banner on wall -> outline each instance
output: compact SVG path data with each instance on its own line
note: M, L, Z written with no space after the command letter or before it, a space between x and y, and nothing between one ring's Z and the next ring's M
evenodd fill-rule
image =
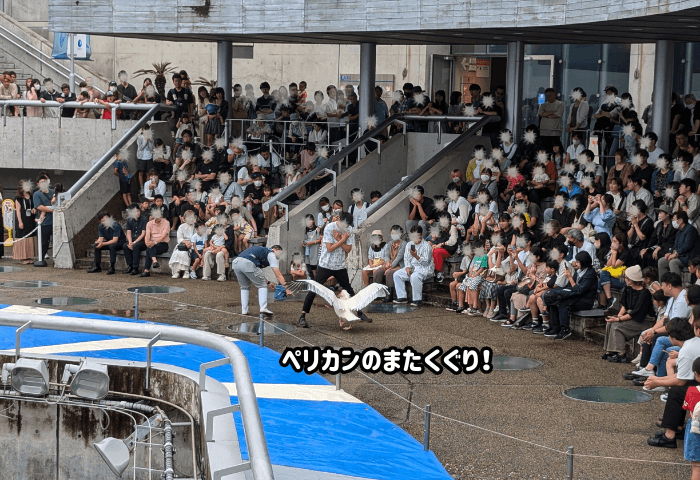
M75 60L89 60L91 53L89 35L83 34L74 34L73 37L74 40L73 45L70 45L69 34L57 32L54 35L54 40L52 57L58 59L69 59L70 52L75 51Z

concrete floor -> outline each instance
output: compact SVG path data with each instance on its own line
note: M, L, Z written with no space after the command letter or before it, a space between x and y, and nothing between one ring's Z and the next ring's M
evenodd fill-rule
M558 342L523 331L509 331L481 317L466 316L427 306L406 314L372 314L373 324L358 324L351 332L341 331L332 311L318 298L309 318L312 328L295 330L292 335L266 335L266 346L281 352L287 346L317 345L360 349L410 346L422 353L435 346L491 347L496 355L520 356L540 360L543 366L533 370L456 376L446 371L441 375L372 375L383 387L357 372L343 377L343 389L371 406L422 442L424 413L392 393L387 388L419 406L430 404L434 413L561 451L572 445L581 454L683 463L682 443L677 450L658 449L646 446L646 439L657 429L652 425L661 414L664 406L656 393L652 402L630 405L595 404L571 400L561 394L569 387L587 385L633 387L620 376L631 367L601 361L602 346L575 340ZM205 282L154 275L146 279L124 275L89 274L82 270L25 267L7 259L0 264L24 267L24 272L0 274L0 282L11 280L52 280L61 286L44 289L8 289L0 286L0 303L35 305L36 298L52 296L80 296L100 299L95 305L54 308L133 317L133 294L125 294L126 287L152 285L175 285L187 288L187 293L140 297L140 318L256 340L256 336L232 333L227 326L245 321L257 322L256 317L244 318L234 312L240 312L240 297L237 282ZM562 454L444 419L432 417L431 448L452 476L459 479L473 478L488 479L515 478L566 479L565 458ZM574 464L574 479L663 478L690 478L690 466L671 465L576 457ZM302 307L298 300L273 303L274 321L294 325Z

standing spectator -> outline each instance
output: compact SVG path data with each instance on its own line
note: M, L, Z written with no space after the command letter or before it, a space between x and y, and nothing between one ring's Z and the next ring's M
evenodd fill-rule
M112 275L116 273L115 269L116 257L117 251L122 250L126 242L126 237L119 223L109 216L107 212L103 211L98 214L98 219L100 223L98 227L98 238L94 245L94 264L92 268L87 271L87 273L95 273L101 271L101 254L103 249L108 249L110 254L110 264L106 275Z
M76 102L76 97L75 93L70 93L70 87L68 84L64 84L60 87L62 92L60 96L55 99L59 103L72 102ZM75 108L62 108L61 111L61 117L66 118L73 118L75 114Z
M182 81L180 74L174 74L172 77L174 88L170 89L167 94L166 101L166 105L173 105L177 108L173 114L173 119L180 119L183 113L191 114L191 106L195 105L193 95L190 89L182 87L181 83ZM175 131L174 125L176 121L172 120L172 130Z
M196 115L197 123L196 128L195 126L197 137L203 140L204 136L204 129L206 124L207 118L207 113L206 106L210 103L209 92L205 86L200 86L198 90L197 99Z
M16 84L12 83L8 72L4 72L0 77L0 100L14 100L19 98L18 88ZM14 112L14 116L19 116L19 107L10 107L10 112Z
M156 170L151 169L148 173L148 180L144 183L143 188L143 194L145 198L153 202L156 195L161 195L163 199L164 203L166 203L165 200L166 189L166 185L164 181L159 179L159 176Z
M40 100L41 90L41 85L39 79L34 79L31 84L26 93L26 100ZM28 106L26 109L26 117L44 117L43 108L41 107Z
M275 100L270 94L270 86L268 82L262 82L260 85L262 96L258 98L255 106L257 115L262 115L264 120L269 121L274 120L277 104Z
M242 88L240 84L237 84L233 86L234 94L231 100L231 117L233 118L231 134L234 138L242 137L245 124L244 120L248 118L246 97L242 96Z
M206 138L205 143L208 146L212 145L215 137L221 135L225 127L225 122L228 117L229 111L229 103L224 99L225 93L222 87L217 87L214 91L214 97L206 107L207 113L207 120L204 129L204 133Z
M137 138L137 156L139 179L139 185L143 185L144 178L144 172L149 172L154 170L153 151L155 147L150 126L151 125L145 124ZM144 189L141 192L145 194Z
M35 228L34 216L36 213L31 193L32 185L29 180L20 180L18 184L17 195L15 198L15 219L16 225L14 234L15 238L15 242L12 247L13 259L22 261L23 265L33 263L36 252L36 234L32 232Z
M155 268L159 268L159 264L156 257L167 252L170 232L170 226L168 221L162 218L161 209L155 208L151 210L151 218L146 227L146 234L144 240L146 251L146 259L144 269L140 276L143 277L149 277L151 267ZM138 258L137 252L133 252Z
M50 78L45 78L43 84L44 82L44 87L39 98L42 103L44 103L47 101L56 101L60 97L60 93L55 90L53 82ZM54 118L58 118L58 109L51 107L45 107L44 110L44 117Z
M382 87L376 85L375 89L374 106L374 114L377 120L378 124L385 120L385 119L389 117L389 111L386 102L382 99L383 91Z
M114 174L119 178L120 192L126 207L132 204L131 197L131 186L130 182L131 178L128 166L128 162L119 155L118 153L114 168Z
M37 223L41 223L41 240L42 254L44 258L38 259L43 261L48 255L48 250L51 240L53 232L53 203L55 199L55 194L54 190L50 188L50 178L44 173L40 173L37 179L38 190L34 193L33 200L36 209Z
M565 114L565 103L557 99L556 91L552 88L545 89L545 98L546 102L540 105L538 111L538 115L540 118L540 134L542 138L543 145L549 150L551 150L551 145L555 138L560 138L562 133L562 119Z
M580 86L573 89L572 99L573 101L570 108L566 124L566 132L570 133L570 138L573 140L574 133L577 133L579 140L586 144L586 132L588 125L589 105L587 101L587 94ZM575 155L573 158L577 158Z

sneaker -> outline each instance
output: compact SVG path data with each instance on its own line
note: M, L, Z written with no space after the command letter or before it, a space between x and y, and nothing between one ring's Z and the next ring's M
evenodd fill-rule
M545 333L545 329L544 325L538 325L538 326L533 328L532 331L533 334L537 334L540 335Z
M158 269L160 266L158 262L156 261L157 262L153 262L152 267L156 269Z
M306 314L302 314L299 318L298 323L299 326L305 328L309 328L309 326L306 320L305 315Z
M420 300L413 300L410 304L410 306L414 307L418 307L422 305L422 301Z
M212 279L209 277L202 277L202 280L205 281L209 281Z
M463 308L463 309L460 313L467 315L471 315L470 310L469 308Z
M556 338L559 334L560 333L559 329L554 329L550 327L544 331L544 336L548 338Z
M172 275L173 280L174 279L176 279L180 278L180 272L178 271L174 271Z
M524 330L532 330L540 325L536 322L531 322L527 324L526 324L521 328Z
M631 373L637 377L649 377L654 375L654 371L652 369L651 371L646 369L647 368L641 368L637 370L632 372Z
M444 280L444 274L442 272L438 272L436 276L436 281L440 283L442 283Z
M615 304L616 304L617 300L615 297L611 297L608 301L606 307L606 311L611 309L614 308Z
M649 392L664 392L666 391L666 387L660 386L650 389L646 388L648 387L643 387L643 390Z
M398 304L407 304L408 302L409 301L405 298L398 298L394 300L393 303Z
M660 396L660 400L665 403L667 401L668 395L669 394L665 393L661 395Z
M454 311L459 314L463 313L467 310L463 307L459 307L459 305Z
M456 311L459 306L457 302L451 302L451 304L447 307L446 308L447 311Z
M223 275L219 275L219 278L218 276L217 281L222 282L226 281L226 276L222 274Z
M555 338L555 340L563 340L570 337L572 333L570 329L565 327L566 328L561 328L559 333Z
M196 279L198 278L196 273L195 271L191 271L189 275L190 279Z
M495 323L502 323L506 321L508 319L504 317L494 316L489 319L489 320Z
M273 315L273 312L272 312L266 308L262 308L261 310L260 308L260 313L266 315Z

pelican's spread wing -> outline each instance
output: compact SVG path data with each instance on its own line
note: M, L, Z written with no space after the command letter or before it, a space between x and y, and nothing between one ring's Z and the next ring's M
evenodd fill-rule
M385 296L389 294L388 288L384 285L374 283L364 288L354 296L348 300L346 303L349 309L353 311L357 311L362 309L367 306L380 296Z
M320 296L326 300L332 307L336 306L338 300L334 292L328 288L312 280L299 280L298 282L306 284L307 290L316 294Z

